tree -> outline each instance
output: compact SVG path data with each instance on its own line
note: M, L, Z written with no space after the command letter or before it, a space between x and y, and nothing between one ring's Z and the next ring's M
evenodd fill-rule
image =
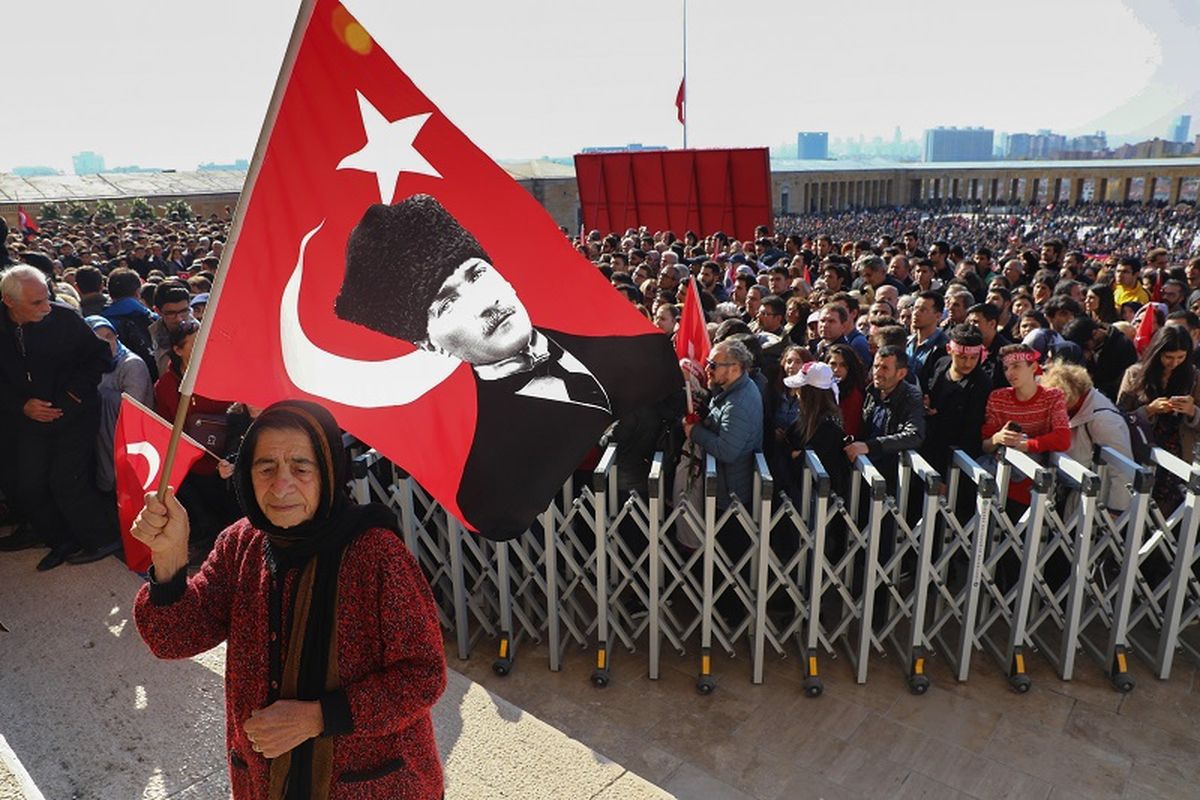
M48 222L57 221L62 218L62 211L56 203L46 203L41 206L38 215L39 222Z
M64 210L67 218L75 222L86 222L91 220L91 212L88 207L84 202L76 200L70 200L65 203Z
M186 201L181 198L170 201L163 207L164 212L168 218L174 221L189 221L195 218L194 211Z
M93 218L95 222L104 224L115 222L118 216L117 209L114 203L109 200L99 200L96 205Z
M153 220L156 215L153 207L143 196L135 199L131 202L129 215L131 219L144 220Z

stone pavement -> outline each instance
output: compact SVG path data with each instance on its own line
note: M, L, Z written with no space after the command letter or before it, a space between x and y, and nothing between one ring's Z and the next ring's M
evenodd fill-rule
M0 635L0 800L42 800L21 786L19 771L25 769L46 800L219 800L229 796L224 750L223 646L190 660L169 662L153 659L136 633L129 611L140 580L114 558L86 566L64 566L44 575L33 570L44 550L0 554L0 619L11 631ZM647 800L670 796L613 761L566 736L525 711L483 689L452 669L447 689L434 712L435 729L446 769L448 798Z
M945 665L934 658L929 673L934 685L924 697L910 694L895 658L873 659L867 684L855 684L846 659L823 661L824 696L811 700L802 695L798 660L769 657L763 685L751 684L749 659L714 655L717 692L705 698L694 691L698 654L680 657L664 644L663 671L658 682L647 678L644 645L634 655L622 648L612 653L612 681L606 689L591 686L592 651L567 650L562 673L548 672L546 648L531 643L517 647L515 669L503 679L492 674L493 644L484 638L468 661L459 661L453 648L446 649L451 666L583 743L605 753L676 796L690 800L802 800L806 798L964 798L1030 800L1077 798L1200 798L1200 694L1195 665L1180 657L1170 681L1159 682L1134 658L1135 691L1125 696L1113 691L1097 664L1082 657L1074 682L1059 681L1046 661L1031 657L1032 690L1024 696L1012 692L994 660L977 652L969 681L956 684Z

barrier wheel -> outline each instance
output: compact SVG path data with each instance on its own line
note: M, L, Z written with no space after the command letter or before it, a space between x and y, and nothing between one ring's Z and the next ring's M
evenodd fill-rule
M1026 674L1016 674L1009 677L1010 686L1018 693L1023 694L1028 692L1032 683Z
M598 688L604 688L608 686L610 678L608 672L605 670L595 669L591 675L591 681L594 686Z
M715 681L710 676L703 676L697 679L696 688L701 695L711 695L716 687Z
M823 683L819 678L813 677L806 677L803 682L803 690L806 696L810 698L820 697L823 692Z
M1132 677L1126 673L1120 673L1113 676L1112 682L1114 687L1118 691L1122 693L1129 693L1134 689L1135 683Z
M911 692L916 695L924 695L930 687L930 680L924 675L913 675L908 677L908 685Z
M511 672L512 664L512 658L498 658L492 664L492 671L498 676L505 677Z

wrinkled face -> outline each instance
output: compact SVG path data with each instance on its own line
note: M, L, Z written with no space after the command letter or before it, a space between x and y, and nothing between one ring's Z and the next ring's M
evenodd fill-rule
M946 307L951 320L957 323L964 321L966 316L966 312L969 307L966 296L959 294L953 294L947 300Z
M321 483L316 457L310 439L303 431L291 429L267 429L260 433L256 442L251 469L251 475L255 498L260 508L271 523L282 528L291 528L313 518L319 506Z
M487 262L473 257L463 263L444 282L435 297L428 313L428 342L436 349L474 365L491 364L516 355L528 346L532 333L532 325L527 312L510 283Z
M17 297L4 296L3 301L14 323L20 325L39 322L47 316L51 310L48 288L44 282L35 280L24 280L19 287L19 293Z

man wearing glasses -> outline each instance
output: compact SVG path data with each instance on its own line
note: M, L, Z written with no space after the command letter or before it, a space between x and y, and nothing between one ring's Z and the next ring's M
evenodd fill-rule
M178 281L165 281L155 290L154 303L159 319L151 324L149 330L153 342L155 363L159 375L165 374L170 368L170 336L185 320L192 319L192 312L190 306L191 295L186 285Z
M753 495L754 452L763 442L763 405L760 391L748 374L753 364L753 357L744 344L734 341L725 341L714 346L705 365L708 384L714 392L708 415L701 423L684 422L685 434L703 450L716 459L717 494L716 503L718 511L728 508L734 496L749 508Z

